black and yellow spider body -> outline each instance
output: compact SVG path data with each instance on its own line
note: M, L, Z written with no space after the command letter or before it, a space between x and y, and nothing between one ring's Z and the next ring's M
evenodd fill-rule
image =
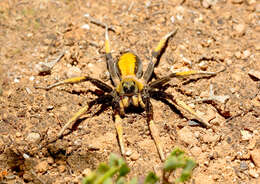
M106 29L105 40L106 61L108 70L109 71L113 86L107 84L97 79L87 76L71 78L53 84L47 87L36 87L48 90L56 86L64 84L88 81L100 89L105 93L90 102L76 113L65 125L60 131L56 139L55 140L62 137L65 130L71 127L77 119L81 117L81 115L87 112L96 104L104 104L112 106L114 113L114 120L121 152L124 156L125 152L123 137L122 118L125 114L125 110L130 106L139 107L143 108L146 112L147 118L147 122L149 126L152 137L155 143L161 159L165 159L158 131L153 120L153 110L150 98L153 98L157 100L170 100L174 105L191 114L206 127L210 125L206 122L205 122L196 114L194 110L187 105L182 101L174 98L173 95L164 92L162 86L166 84L174 77L181 77L189 75L198 74L214 75L218 73L214 72L196 71L195 70L180 72L174 72L162 78L152 81L151 78L154 71L154 68L159 59L158 59L164 49L169 38L175 34L177 30L169 33L162 38L156 47L152 52L152 56L148 64L147 69L143 72L142 63L138 56L133 53L129 52L122 54L117 62L114 62L110 50L110 46L108 34L108 29Z
M139 58L135 54L128 52L121 55L121 56L116 64L116 70L120 80L119 84L117 84L116 88L116 92L117 92L120 98L120 103L119 101L120 109L120 114L124 116L124 109L125 109L130 105L134 105L132 106L138 107L139 105L144 108L144 104L141 97L141 90L142 92L144 86L140 78L142 75L142 64Z

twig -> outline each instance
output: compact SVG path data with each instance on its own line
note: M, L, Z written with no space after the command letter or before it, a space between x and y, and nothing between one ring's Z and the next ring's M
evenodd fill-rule
M102 28L106 28L107 26L105 23L98 21L100 20L95 19L88 15L89 16L84 16L87 17L90 21L90 23L92 23L102 27ZM110 30L116 33L116 31L112 26L108 26L108 31L109 30Z
M132 1L127 11L130 12L132 10L134 3L134 1Z
M55 64L61 60L65 54L65 51L63 51L58 57L49 62L47 58L47 61L45 62L39 62L36 66L36 68L39 74L46 73L50 73L51 69L53 68Z
M247 110L239 113L235 115L230 117L227 119L226 118L226 123L230 121L235 118L239 117L240 116L244 116L248 113L252 111L252 108L251 108Z
M199 102L210 101L218 101L223 104L227 101L225 100L227 100L231 97L228 95L215 95L213 90L213 86L211 83L210 85L209 98L199 98L195 100L195 102Z
M155 12L151 15L152 17L158 15L162 14L166 14L166 12L164 11L157 11Z

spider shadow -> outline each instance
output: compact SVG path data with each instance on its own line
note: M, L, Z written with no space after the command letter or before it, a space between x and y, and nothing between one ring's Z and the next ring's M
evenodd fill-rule
M158 101L160 101L166 105L170 107L171 110L180 116L180 118L185 118L185 117L182 112L178 109L177 108L176 106L167 99L164 97L167 93L163 91L157 91L156 93L152 94L152 98Z

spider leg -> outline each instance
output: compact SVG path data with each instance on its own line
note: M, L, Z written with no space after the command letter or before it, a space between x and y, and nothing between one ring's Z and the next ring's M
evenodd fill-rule
M169 39L171 37L175 35L177 31L177 29L173 31L164 36L159 42L155 49L152 52L152 56L149 63L147 68L143 76L143 78L146 84L149 81L153 73L155 65L157 65L159 59L158 58L162 53L165 47L166 46Z
M49 90L57 86L59 86L65 84L70 84L82 82L88 81L90 82L97 87L105 92L111 92L113 90L112 87L111 87L105 83L100 80L90 77L86 76L85 76L81 77L76 77L63 80L53 84L46 87L35 86L36 89L42 89Z
M171 100L172 103L176 106L180 108L186 112L188 112L190 114L201 123L204 127L208 128L212 126L207 122L204 121L193 109L184 102L180 100L174 98L174 96L163 91L155 91L155 90L150 92L152 97L155 95L156 96L160 96L160 98L163 98Z
M145 109L147 116L147 122L149 126L149 128L151 132L152 138L153 138L157 149L161 159L163 162L165 159L165 158L162 147L158 130L154 122L153 115L153 109L148 92L144 92L142 98L145 105Z
M109 37L108 32L108 28L106 25L105 40L105 51L106 61L108 69L109 72L114 85L117 86L120 82L120 81L116 72L115 65L115 63L111 54L110 45Z
M90 102L73 115L69 120L62 128L59 132L57 136L53 139L47 142L50 143L54 142L56 141L62 137L64 133L67 129L71 129L78 119L85 113L91 109L94 105L108 102L112 100L112 96L110 94L106 95L101 96L94 100Z
M194 70L178 72L174 72L165 77L158 79L150 83L149 86L152 88L161 88L161 86L169 82L172 78L177 77L183 77L191 75L209 75L213 76L216 75L221 72L225 70L227 68L224 68L219 71L215 72L199 71Z
M121 108L125 108L121 105L123 104L120 105L121 101L119 96L118 96L116 92L114 92L113 94L112 92L113 99L112 103L112 107L114 111L114 116L115 126L117 134L117 136L121 153L124 157L125 153L125 150L123 136L123 129L122 125L123 121L120 115L122 114L120 113L124 113L124 109Z
M122 123L122 119L118 113L116 113L115 116L115 125L118 137L118 140L120 148L121 153L124 157L125 153L125 150L123 136L123 130Z

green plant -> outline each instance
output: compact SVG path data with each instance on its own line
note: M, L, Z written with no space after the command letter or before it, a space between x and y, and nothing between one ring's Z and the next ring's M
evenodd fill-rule
M87 176L83 180L83 184L114 184L112 183L119 184L135 184L140 183L136 177L131 179L127 182L126 176L130 171L130 170L126 163L123 159L119 157L114 154L111 154L109 160L108 164L104 163L100 163L97 169L93 171ZM174 183L184 182L188 180L191 176L193 168L196 166L196 163L188 157L184 155L186 153L178 148L175 148L170 155L166 160L164 164L163 171L163 176L161 182L165 184L168 183ZM152 172L150 172L145 178L145 180L141 183L145 184L154 184L160 181L159 177ZM179 168L183 169L182 170L180 176L172 182L169 181L171 174Z

